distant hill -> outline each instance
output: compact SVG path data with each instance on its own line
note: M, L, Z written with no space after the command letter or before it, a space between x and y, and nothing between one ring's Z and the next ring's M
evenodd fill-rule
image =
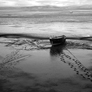
M84 5L80 6L73 6L72 8L80 10L92 10L92 5Z
M0 10L18 10L16 9L20 10L33 11L39 11L37 10L42 11L54 11L67 10L92 10L92 5L88 5L76 6L70 6L60 7L47 5L45 6L39 6L25 7L0 7Z

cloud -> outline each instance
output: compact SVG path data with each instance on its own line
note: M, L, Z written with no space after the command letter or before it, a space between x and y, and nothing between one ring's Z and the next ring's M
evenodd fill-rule
M52 5L61 6L65 6L70 5L68 6L73 5L79 5L92 4L92 0L0 0L0 6L32 6L45 5Z
M68 5L81 5L92 4L92 0L39 0L37 1L44 4L48 3L49 4L53 4L51 3L58 5L56 4L65 5L63 6Z
M39 3L34 0L18 0L20 1L16 2L16 6L34 6L41 5Z
M92 1L91 0L87 1L89 0L38 0L38 2L42 5L51 5L62 6L66 6L70 5L68 6L73 5L81 5L90 4L91 3L92 5Z
M0 6L13 6L14 4L14 7L16 2L12 0L13 1L9 0L0 0Z
M39 3L34 0L0 0L0 6L34 6L41 5Z

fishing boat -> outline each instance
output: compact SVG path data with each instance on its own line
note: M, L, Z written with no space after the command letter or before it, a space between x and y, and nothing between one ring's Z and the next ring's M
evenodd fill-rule
M53 46L60 45L64 45L66 42L66 37L67 36L64 35L60 36L50 37L50 43L53 45L51 46L55 45Z

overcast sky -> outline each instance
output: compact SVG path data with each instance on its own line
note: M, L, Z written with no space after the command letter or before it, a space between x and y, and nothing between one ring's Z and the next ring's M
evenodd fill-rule
M32 6L45 5L50 5L61 6L65 6L78 5L86 5L86 4L90 5L91 4L92 6L92 0L0 0L0 6Z

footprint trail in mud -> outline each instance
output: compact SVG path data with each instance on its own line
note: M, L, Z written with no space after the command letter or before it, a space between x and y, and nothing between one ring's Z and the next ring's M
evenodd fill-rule
M92 83L92 73L79 61L73 54L69 52L69 51L68 49L69 54L72 54L72 56L68 55L63 52L60 56L60 60L65 63L69 65L71 69L72 68L76 73L77 74L81 76L86 79L89 79Z

